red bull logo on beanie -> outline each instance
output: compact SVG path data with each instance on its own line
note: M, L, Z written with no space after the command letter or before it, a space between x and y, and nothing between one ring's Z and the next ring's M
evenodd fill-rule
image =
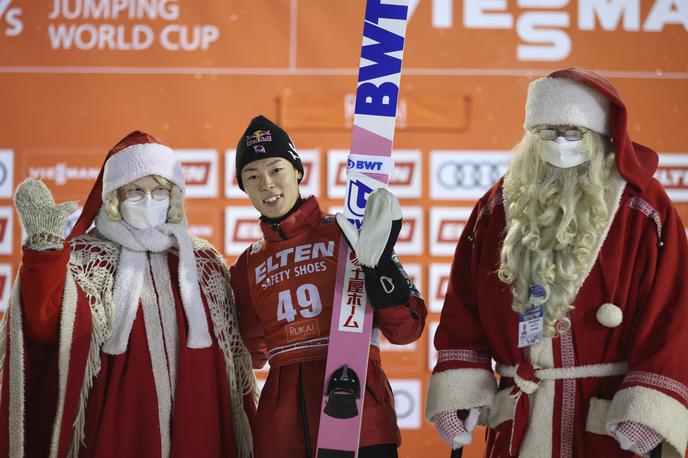
M271 132L268 130L257 130L247 137L247 141L246 144L248 148L256 143L263 142L271 142L272 140Z

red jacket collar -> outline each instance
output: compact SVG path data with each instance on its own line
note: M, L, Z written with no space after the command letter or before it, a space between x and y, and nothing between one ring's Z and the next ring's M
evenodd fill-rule
M260 224L264 237L268 241L279 241L293 238L302 233L315 227L319 224L323 214L315 197L311 196L305 200L297 210L275 226L262 222Z

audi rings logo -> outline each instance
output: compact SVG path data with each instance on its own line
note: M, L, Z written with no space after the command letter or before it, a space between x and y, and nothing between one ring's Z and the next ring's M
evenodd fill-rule
M395 408L398 418L407 418L413 413L414 409L415 401L409 392L405 391L398 391L394 393L394 400Z
M402 429L419 429L421 426L421 410L420 405L421 393L421 385L420 380L412 379L391 379L389 381L394 394L394 404L397 417L398 426Z
M441 185L447 188L480 189L486 189L495 184L506 169L506 164L478 162L462 162L451 160L442 163L439 167L438 172L436 177Z
M507 169L508 165L509 153L493 151L480 152L474 151L432 151L431 156L431 198L446 199L478 199L493 185L497 182Z

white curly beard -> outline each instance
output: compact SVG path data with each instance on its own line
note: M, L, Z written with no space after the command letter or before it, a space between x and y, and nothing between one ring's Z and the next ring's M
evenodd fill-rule
M604 141L599 134L588 132L584 141L589 160L581 165L566 169L555 167L541 160L537 152L543 140L529 132L515 149L515 156L504 182L504 189L508 227L501 251L499 274L500 280L512 285L513 298L512 309L520 314L528 306L528 293L530 285L539 284L545 288L545 335L556 335L555 324L573 309L572 303L585 275L592 250L604 231L610 216L608 206L604 199L605 187L614 163L613 154L604 154Z

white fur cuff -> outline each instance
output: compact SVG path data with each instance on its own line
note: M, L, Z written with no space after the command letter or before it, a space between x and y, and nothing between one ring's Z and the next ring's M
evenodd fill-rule
M671 448L666 447L663 456L682 457L688 440L688 410L677 400L659 391L649 388L638 386L634 386L617 392L612 401L606 416L605 425L607 432L613 436L618 424L625 421L634 422L649 427L661 435Z
M430 379L427 397L425 417L428 422L438 413L450 410L464 410L491 405L497 388L496 380L491 372L481 369L468 368L464 369L454 369L440 372L432 375Z

